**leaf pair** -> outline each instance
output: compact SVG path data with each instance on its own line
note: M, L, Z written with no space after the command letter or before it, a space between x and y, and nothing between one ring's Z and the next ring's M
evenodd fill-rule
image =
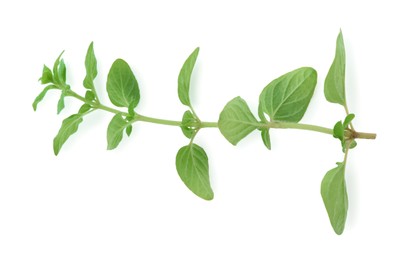
M181 103L191 108L184 113L181 124L181 130L186 137L190 139L190 143L187 145L180 148L176 156L176 169L181 179L188 188L196 195L206 200L213 200L214 194L210 183L209 174L208 157L203 148L193 142L194 139L197 133L200 129L200 120L193 109L190 98L190 89L191 77L199 52L199 48L196 48L184 63L178 77L178 96Z
M117 59L112 65L108 75L107 84L107 90L110 101L115 105L119 107L127 107L129 116L124 118L122 114L117 114L113 117L108 126L107 135L108 150L116 148L122 139L124 130L129 137L132 131L132 123L137 120L132 117L136 115L134 111L140 100L140 93L138 83L129 65L123 59Z
M322 181L321 186L321 194L332 226L336 234L341 235L344 229L347 216L348 206L348 200L345 176L345 170L348 151L356 146L356 141L352 138L346 139L345 135L349 129L349 125L353 129L351 122L355 116L354 114L349 114L346 100L345 89L345 71L346 61L344 43L342 33L341 31L337 37L335 57L324 82L324 93L327 101L342 105L347 113L347 115L344 122L340 121L336 123L333 129L333 136L341 141L342 149L345 154L344 161L334 168L327 172Z
M220 115L218 123L220 131L229 142L235 145L254 130L260 129L263 142L269 150L271 146L269 133L270 123L279 122L299 122L305 113L314 92L317 81L317 73L313 68L307 67L303 67L285 74L269 83L262 91L259 98L259 107L258 112L261 122L257 120L250 110L247 104L241 97L237 97L227 103Z

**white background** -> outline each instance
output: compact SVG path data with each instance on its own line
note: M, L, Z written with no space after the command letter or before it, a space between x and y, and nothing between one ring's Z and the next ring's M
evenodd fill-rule
M343 259L408 259L409 209L408 134L409 16L405 1L173 1L13 1L1 1L0 6L0 108L1 118L0 139L0 259ZM325 100L323 93L323 81L334 56L336 35L343 30L347 55L347 96L350 110L356 114L355 129L378 133L376 141L359 141L357 148L351 151L347 169L347 178L350 206L344 235L338 236L333 232L320 196L321 179L343 156L338 142L329 135L293 130L271 130L272 150L266 150L257 131L234 147L227 142L217 129L203 129L195 140L207 151L215 199L209 202L196 198L180 181L175 168L176 151L188 141L176 127L136 123L131 138L125 138L115 151L106 151L106 128L113 115L100 111L87 117L77 133L66 144L57 158L53 154L52 141L63 119L76 111L81 104L75 100L66 99L66 110L56 116L57 92L49 93L34 114L31 103L42 88L38 81L44 63L51 66L62 49L68 69L68 81L74 90L83 93L84 57L89 43L94 40L98 66L97 90L103 102L109 104L104 85L111 63L120 56L129 62L139 82L142 99L136 111L147 116L179 120L186 109L177 99L177 76L184 61L196 46L202 47L192 81L192 103L203 121L216 121L226 102L239 95L244 98L255 113L259 92L273 79L300 66L311 66L318 70L319 81L310 106L302 122L330 127L345 116L342 108Z

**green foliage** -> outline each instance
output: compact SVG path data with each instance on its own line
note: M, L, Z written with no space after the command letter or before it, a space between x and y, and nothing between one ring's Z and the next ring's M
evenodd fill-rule
M133 129L132 125L128 125L126 128L126 133L128 137L131 135Z
M57 114L59 114L65 107L65 101L64 103L65 94L63 91L60 96L60 98L57 104Z
M45 65L44 64L42 76L40 79L41 83L44 84L53 83L54 81L52 71Z
M65 79L64 81L65 73L66 71L64 62L61 60L62 54L63 56L64 50L58 57L54 63L53 70L53 77L54 81L52 81L56 84L65 84ZM62 65L62 69L61 67Z
M257 120L252 113L249 108L245 100L244 101L241 97L237 97L232 100L226 104L219 117L218 124L220 131L227 140L234 145L235 145L241 140L253 131L258 128L259 124Z
M268 150L271 150L271 143L270 139L269 128L265 128L261 130L261 134L262 140L264 144Z
M91 102L95 100L96 98L96 96L94 92L89 90L87 92L86 90L85 99L89 102Z
M353 114L348 114L345 118L343 124L344 129L347 129L349 125L350 125L352 121L355 117L355 115Z
M114 149L118 146L121 141L123 137L123 131L131 125L131 123L127 121L123 118L121 114L116 114L109 123L107 131L107 142L108 144L107 149L110 150ZM131 130L127 130L127 133L129 137Z
M356 117L348 112L344 120L337 122L333 128L298 123L303 117L308 107L317 83L317 73L313 68L303 67L284 74L271 82L263 89L259 97L258 111L259 121L253 114L247 103L241 97L237 97L228 102L220 113L218 122L202 122L193 109L190 98L190 84L192 74L199 52L199 48L195 49L183 64L178 77L178 96L181 103L190 108L183 115L181 121L166 120L144 116L138 113L136 108L140 100L140 93L138 83L129 65L122 58L114 61L108 74L106 88L110 101L122 110L101 104L96 93L94 81L98 73L93 43L91 42L86 53L85 62L86 75L83 81L85 89L85 96L75 93L66 82L67 69L60 53L54 64L52 70L44 65L40 81L44 88L35 99L32 105L35 111L49 90L62 90L57 106L58 114L65 107L64 98L74 98L82 102L78 112L63 120L60 130L54 139L54 153L58 155L62 147L69 137L76 133L85 116L97 110L102 110L115 114L108 125L107 134L107 150L115 149L123 139L124 131L129 137L133 131L132 124L136 122L146 122L180 127L183 133L190 141L187 145L183 146L176 155L176 170L184 184L197 196L206 200L211 200L214 196L210 183L208 158L206 152L193 141L202 128L217 127L221 133L231 144L235 145L255 130L261 131L261 138L267 149L271 150L270 128L288 128L314 131L330 135L340 140L345 154L343 162L326 174L321 184L321 194L331 223L336 233L341 234L344 230L348 207L348 202L345 178L345 170L348 151L356 146L356 138L374 139L376 135L372 134L356 132L352 125L352 120ZM325 81L324 92L328 101L341 104L348 111L345 96L345 52L341 32L337 39L336 56Z
M59 89L54 85L49 85L45 87L35 99L32 105L32 106L35 112L37 110L37 106L43 99L48 91L52 89Z
M343 152L347 151L346 150L346 147L348 144L350 149L355 148L357 144L355 140L350 137L346 137L345 134L352 133L352 129L347 128L351 125L351 123L355 116L354 114L348 114L345 118L343 122L342 121L338 121L334 126L333 131L333 137L340 140L341 142Z
M199 48L196 48L193 52L187 59L183 65L178 78L178 95L181 102L183 104L190 107L191 105L189 91L190 93L190 83L192 72L196 62L197 56L198 58Z
M199 122L198 121L190 110L187 110L184 114L182 120L181 128L184 135L188 138L191 139L196 131L196 130L194 126L195 125Z
M317 81L317 73L313 68L303 67L285 74L269 83L263 90L260 96L259 101L260 112L267 114L271 121L299 122L305 113L314 92Z
M121 59L117 59L112 65L108 75L107 84L107 90L110 101L116 106L121 107L129 107L132 103L134 108L138 103L140 99L139 87L136 79L130 67L125 61Z
M185 184L193 193L202 198L206 200L212 200L214 196L210 183L209 177L209 173L208 158L205 152L201 147L193 143L188 145L181 148L178 152L176 158L176 165L177 171L180 177Z
M85 61L86 75L83 81L83 84L86 89L94 90L94 82L93 82L97 75L97 61L94 52L93 42L90 44L87 52Z
M343 106L346 106L345 87L345 74L346 60L344 44L342 32L340 31L337 39L335 57L325 80L324 87L324 92L325 96L328 101L333 103L337 103Z
M80 108L78 113L81 114L83 114L87 112L92 108L89 104L85 103L86 104L83 104Z
M56 155L58 155L63 145L68 139L68 138L76 132L77 132L78 128L80 124L83 120L83 115L81 114L74 114L63 120L62 124L58 133L54 139L53 143L54 153Z
M347 216L348 206L348 199L345 178L345 162L337 164L339 165L327 172L322 181L321 186L321 195L323 199L330 221L335 233L339 235L343 233L344 228Z

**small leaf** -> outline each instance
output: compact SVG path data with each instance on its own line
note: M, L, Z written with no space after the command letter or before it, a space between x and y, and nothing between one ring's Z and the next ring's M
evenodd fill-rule
M62 125L58 133L54 139L53 144L54 151L55 155L59 155L58 154L61 149L63 145L68 139L71 135L75 133L78 129L79 124L83 121L82 115L78 114L74 114L63 120Z
M182 120L181 129L183 133L186 137L190 139L193 135L195 131L191 125L197 122L197 120L189 109L184 114Z
M91 109L91 106L88 104L83 104L80 108L78 114L83 114L87 112Z
M62 58L58 67L58 77L61 83L66 83L66 66L63 59Z
M277 121L296 122L300 121L305 113L314 92L317 81L317 73L313 68L307 67L303 67L290 72L289 72L274 80L265 87L262 92L259 99L259 114L262 119L263 112L268 115L271 121Z
M196 48L193 52L187 59L183 65L178 77L178 95L181 102L183 104L187 106L191 106L189 93L190 91L190 83L192 72L196 62L199 51L199 48Z
M58 114L65 108L64 97L65 99L65 94L63 91L60 96L60 98L57 105L57 114Z
M355 115L353 114L348 114L345 119L343 123L344 129L347 129L349 125L355 117Z
M64 52L63 50L60 55L58 57L54 63L53 70L54 77L54 81L57 85L57 83L61 83L61 81L59 75L60 58L61 58Z
M346 61L344 43L341 30L337 38L336 49L335 57L327 75L324 84L324 92L325 96L328 101L333 103L337 103L341 105L346 106L345 88L345 67Z
M210 183L209 177L209 173L208 158L205 152L201 147L193 143L183 147L178 151L176 158L176 165L177 171L180 177L185 184L193 193L202 198L206 200L212 200L214 196Z
M322 181L321 186L321 195L323 199L331 224L336 234L340 235L343 232L347 216L348 206L348 201L346 185L345 178L345 163L338 163L338 166L334 168L327 172Z
M83 84L85 88L90 89L94 89L94 84L93 82L97 75L97 61L94 53L93 42L91 42L87 51L85 61L86 75L83 81Z
M131 123L126 121L120 114L116 114L109 123L107 133L107 139L108 145L106 149L111 150L117 147L121 141L123 137L123 133L124 129L131 125Z
M269 128L265 129L265 128L261 130L261 136L264 144L268 150L271 150L271 143L270 139Z
M253 131L259 127L259 123L250 110L246 102L241 97L237 97L232 100L226 104L220 115L218 122L219 129L225 138L231 143L235 145L241 140Z
M113 104L119 107L129 107L131 103L137 105L140 99L140 94L138 84L136 79L130 67L125 61L121 59L117 59L112 65L108 75L107 86L107 91L110 99Z
M41 93L40 91L40 93L35 99L32 105L32 106L35 112L37 108L37 106L43 99L48 91L52 89L59 89L54 85L48 85L50 86L45 87Z
M356 147L357 146L357 142L354 140L352 140L349 146L349 149L352 149Z
M341 121L339 121L334 125L333 132L333 136L338 139L342 141L344 140L344 127Z
M40 79L42 84L53 83L53 77L51 69L49 69L45 64L43 68L42 77Z
M133 127L132 129L132 125L130 125L126 127L126 133L128 137L131 135Z
M86 91L85 97L86 101L91 102L95 100L95 96L96 97L94 92L90 90Z

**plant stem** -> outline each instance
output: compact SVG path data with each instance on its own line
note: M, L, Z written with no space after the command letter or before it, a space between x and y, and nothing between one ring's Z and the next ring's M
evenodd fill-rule
M369 133L355 132L355 139L376 139L376 135L377 137L376 133Z
M275 128L292 129L296 129L313 131L322 133L327 134L333 135L333 131L332 129L314 125L304 124L288 122L270 122L268 125L269 128Z
M154 118L145 116L138 114L137 117L137 121L149 122L150 123L166 125L175 126L181 126L182 122L180 121L169 120Z
M333 135L333 129L328 128L314 125L297 123L287 122L271 122L267 124L267 127L272 128L292 129L296 129L312 131L318 132L326 134ZM358 139L374 139L376 138L376 134L372 133L354 132L353 137L353 138Z
M110 107L108 107L102 104L88 101L86 99L75 92L71 90L70 89L67 93L68 96L71 96L78 99L87 104L88 104L97 109L101 109L115 114L120 114L125 116L129 114Z
M260 123L259 127L263 127L285 129L296 129L312 131L318 132L326 134L333 135L333 129L314 125L297 123L287 122L271 122L267 124ZM67 91L67 95L76 98L81 101L90 105L94 108L104 110L116 114L120 114L124 116L129 116L129 114L125 112L106 106L100 103L92 102L88 101L82 96L71 90ZM175 126L181 126L183 122L179 121L169 120L149 117L138 114L136 114L135 121L139 121L157 124ZM375 139L377 134L371 133L353 132L353 138L358 139ZM199 128L218 128L218 122L201 122Z

